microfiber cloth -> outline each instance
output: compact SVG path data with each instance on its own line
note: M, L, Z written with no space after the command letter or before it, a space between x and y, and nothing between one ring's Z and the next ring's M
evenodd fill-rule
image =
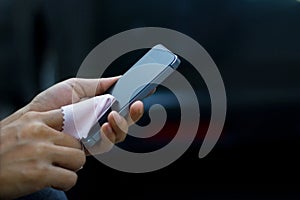
M88 134L91 129L98 121L101 117L111 106L114 103L115 99L112 95L108 94L97 96L79 102L61 107L63 115L63 132L72 136L78 139L86 138Z

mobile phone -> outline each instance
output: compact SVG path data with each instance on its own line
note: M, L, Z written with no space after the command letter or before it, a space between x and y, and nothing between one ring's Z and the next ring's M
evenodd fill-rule
M118 81L105 92L108 93L115 97L116 101L112 105L102 116L98 122L100 126L106 122L109 113L113 110L117 111L122 117L127 117L129 113L129 108L132 103L137 100L142 100L177 69L181 62L177 55L171 52L171 51L161 44L158 44L153 47L143 56L127 71L126 71ZM82 143L87 147L91 147L98 142L101 138L99 132L99 126L91 129L91 130L86 138L82 138Z

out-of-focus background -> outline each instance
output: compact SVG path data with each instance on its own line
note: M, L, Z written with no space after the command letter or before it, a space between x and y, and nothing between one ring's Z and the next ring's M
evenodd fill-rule
M228 106L226 122L221 137L212 152L203 159L198 159L198 152L209 121L210 101L203 80L188 70L182 70L196 89L200 102L200 108L203 112L197 138L183 156L175 162L160 170L143 174L125 173L109 168L91 156L82 170L78 172L79 177L77 185L66 193L71 200L84 199L95 195L102 199L106 193L112 197L151 199L175 197L197 199L230 199L234 198L249 199L296 199L300 197L299 185L300 175L299 167L300 122L300 0L235 0L219 1L215 0L155 1L87 0L83 1L77 0L0 0L0 85L1 97L0 101L1 119L28 103L36 94L57 82L76 75L82 61L93 48L107 38L122 31L138 27L153 26L174 29L191 37L204 47L214 60L223 78L227 94ZM173 117L160 135L170 133L177 125L174 105L166 103ZM166 135L147 142L140 141L144 150L171 139L172 135ZM160 89L145 103L159 102L164 100L166 91ZM137 54L122 60L117 65L128 66L142 54ZM184 61L180 68L190 69ZM131 144L129 139L125 145Z

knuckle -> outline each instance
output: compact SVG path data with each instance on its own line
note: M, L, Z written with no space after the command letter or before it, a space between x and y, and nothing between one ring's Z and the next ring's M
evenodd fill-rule
M21 170L21 173L24 179L25 179L30 183L34 184L37 189L41 189L42 187L46 186L45 177L46 173L47 175L49 171L50 170L48 165L45 164L39 160L31 160L27 167ZM40 181L37 181L38 180Z
M73 77L66 80L66 82L72 86L72 89L76 84L78 79L75 77Z
M43 133L45 132L47 127L46 126L45 124L38 122L28 122L30 123L26 123L21 130L20 137L23 138L29 137L33 135L33 136L39 134Z
M69 83L72 89L76 91L78 88L79 83L77 82L79 82L78 79L79 78L74 77L69 79L68 78L68 83Z
M79 95L81 97L85 97L86 95L87 97L86 92L83 86L80 82L80 79L76 77L75 77L68 79L70 85L73 91Z
M49 154L51 152L47 144L43 142L39 142L35 144L34 149L35 152L38 157L43 157L47 155L45 154Z
M44 178L45 174L48 174L50 172L50 168L49 165L43 164L41 163L43 162L37 161L36 160L37 165L36 163L35 168L32 169L35 171L35 175L36 179L38 179L39 180Z
M35 128L34 132L40 134L47 132L49 129L49 127L45 124L40 122L36 122L35 124Z
M26 138L30 136L32 134L36 132L37 128L37 124L32 122L28 123L26 123L21 130L20 135L19 134L20 138Z
M39 116L40 115L39 112L34 111L30 111L28 112L27 112L21 117L25 120L30 121L34 119L37 119Z

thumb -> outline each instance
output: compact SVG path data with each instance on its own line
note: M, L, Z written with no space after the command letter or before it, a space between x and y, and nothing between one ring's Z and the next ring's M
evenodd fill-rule
M76 93L76 95L80 98L78 99L93 97L96 95L102 94L120 78L122 76L117 76L113 77L96 79L74 78L69 79L66 81L67 85L71 86Z
M41 112L40 115L40 120L44 122L45 124L54 129L58 131L60 131L62 130L63 122L63 115L61 109L56 109L54 110L47 111L45 112Z

